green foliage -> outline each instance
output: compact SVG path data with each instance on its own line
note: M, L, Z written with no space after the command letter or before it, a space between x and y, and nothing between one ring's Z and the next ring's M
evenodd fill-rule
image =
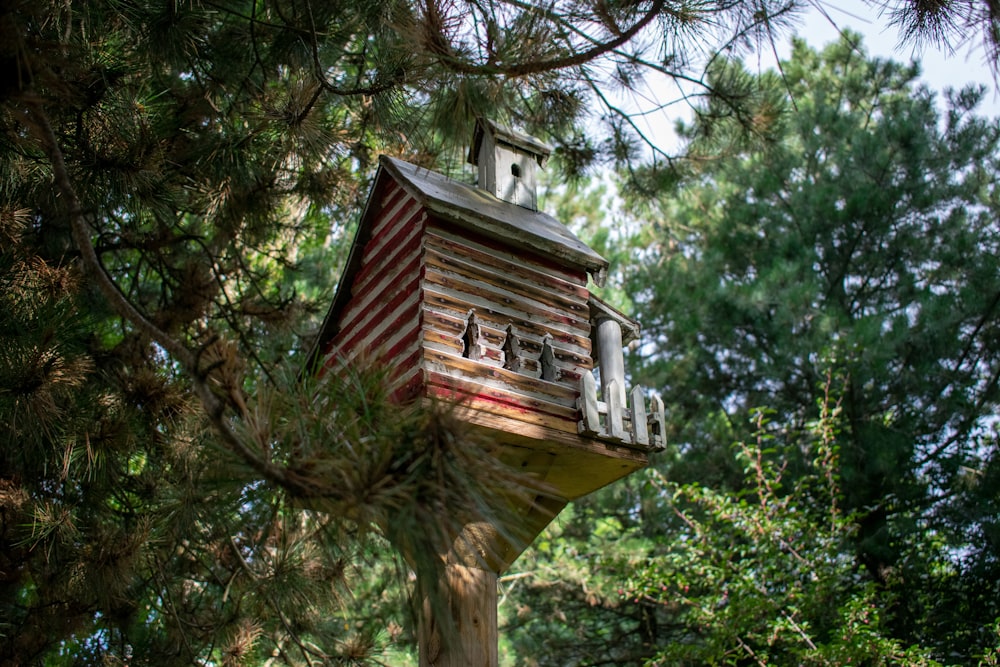
M983 90L952 91L940 102L916 83L917 67L866 58L853 34L817 53L799 41L781 73L750 74L738 61L716 61L709 74L750 103L740 109L711 97L684 130L690 157L669 175L659 168L632 170L623 187L633 220L647 221L632 238L605 234L612 256L630 255L628 292L645 337L631 359L634 380L661 390L667 403L670 447L646 478L629 480L580 502L518 564L505 622L517 665L776 664L981 665L995 659L998 583L996 411L1000 356L997 340L997 125L975 114Z
M700 121L687 129L695 159L680 186L644 212L655 221L639 241L646 259L631 281L640 319L650 334L637 375L663 389L681 456L668 474L678 484L694 479L716 490L742 494L747 482L721 443L749 437L745 424L754 406L768 405L785 427L772 442L792 481L808 478L811 462L796 435L814 419L828 368L842 381L842 427L837 437L843 509L854 530L844 539L877 597L881 625L895 641L925 645L947 661L987 639L975 619L997 617L995 569L1000 552L994 534L997 488L990 475L998 460L992 423L997 405L1000 356L996 335L998 320L996 124L973 113L983 93L972 89L948 93L942 118L932 94L913 83L918 68L864 57L851 34L819 53L797 41L781 78L736 74L763 89L758 117L770 119L778 86L788 86L786 111L768 121L759 146L731 141L734 132Z
M756 440L734 446L733 460L743 468L745 487L738 493L711 490L698 484L677 484L654 472L651 483L663 513L674 513L680 520L669 550L632 576L623 595L634 604L649 604L661 609L682 628L647 664L802 664L938 665L922 649L901 645L884 625L876 587L859 580L845 549L855 530L855 518L841 511L836 437L839 408L833 408L795 440L811 464L793 480L785 479L787 461L774 446L773 426L760 411L755 415Z

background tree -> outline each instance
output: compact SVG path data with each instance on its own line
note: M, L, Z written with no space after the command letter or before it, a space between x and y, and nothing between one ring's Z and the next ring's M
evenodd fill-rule
M742 660L760 664L845 664L847 656L871 664L912 664L933 659L949 664L978 664L979 655L996 645L997 592L997 443L993 424L997 401L1000 270L997 263L997 125L974 113L983 91L950 92L940 108L931 93L915 84L918 68L866 57L851 34L819 53L798 40L782 71L751 75L736 61L718 61L711 75L756 104L750 113L757 131L749 136L730 108L710 102L683 131L691 143L686 172L640 174L639 185L664 187L657 200L635 198L633 217L650 223L631 243L635 258L628 291L646 335L633 358L634 380L663 390L677 454L648 479L630 481L576 506L552 531L563 544L525 559L506 623L526 664L633 664L700 664ZM544 609L576 620L560 634L538 615L514 614L517 608Z
M818 53L798 41L782 73L751 77L736 63L721 63L714 76L741 79L763 92L757 116L767 122L770 141L756 150L739 149L739 159L714 159L720 150L731 156L733 133L718 130L721 111L708 107L705 121L686 128L698 161L681 189L663 200L647 239L652 250L633 283L650 336L643 376L665 388L683 456L670 477L739 488L739 471L733 469L727 443L746 439L751 410L769 405L792 436L814 419L827 372L843 377L843 428L838 436L844 509L856 516L855 554L867 578L881 586L884 618L898 638L934 646L941 658L986 640L979 626L961 619L995 619L997 543L995 523L997 444L991 424L998 400L1000 271L997 264L997 124L973 113L984 92L971 89L948 93L942 118L932 94L914 83L918 69L864 57L848 37ZM794 439L775 434L793 479L810 461ZM776 91L788 87L790 111L782 114Z

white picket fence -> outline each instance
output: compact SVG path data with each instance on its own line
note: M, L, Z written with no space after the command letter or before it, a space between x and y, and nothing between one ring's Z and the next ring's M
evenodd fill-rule
M652 391L648 410L646 405L644 392L641 386L635 386L628 395L628 406L622 405L623 392L619 390L616 380L612 380L608 385L604 401L598 400L596 382L593 373L583 373L580 380L580 396L577 404L583 416L578 426L579 434L652 450L662 450L666 447L664 404L659 395Z

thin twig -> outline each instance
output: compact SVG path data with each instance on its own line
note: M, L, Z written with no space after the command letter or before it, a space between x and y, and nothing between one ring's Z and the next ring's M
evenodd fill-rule
M637 22L608 42L598 42L594 47L569 55L548 60L534 60L507 65L491 64L476 64L460 58L451 49L447 39L440 29L441 17L433 0L428 0L425 4L426 15L424 24L428 31L428 47L445 67L456 73L479 75L483 74L513 77L527 76L582 65L600 56L613 51L632 39L659 15L664 6L664 0L656 0L649 9Z

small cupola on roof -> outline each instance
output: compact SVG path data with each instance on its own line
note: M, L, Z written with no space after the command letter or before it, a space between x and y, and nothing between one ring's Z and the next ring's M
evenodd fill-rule
M537 210L537 167L544 167L552 150L550 146L533 137L499 125L490 120L478 119L468 161L478 167L478 186L504 201L532 210Z

